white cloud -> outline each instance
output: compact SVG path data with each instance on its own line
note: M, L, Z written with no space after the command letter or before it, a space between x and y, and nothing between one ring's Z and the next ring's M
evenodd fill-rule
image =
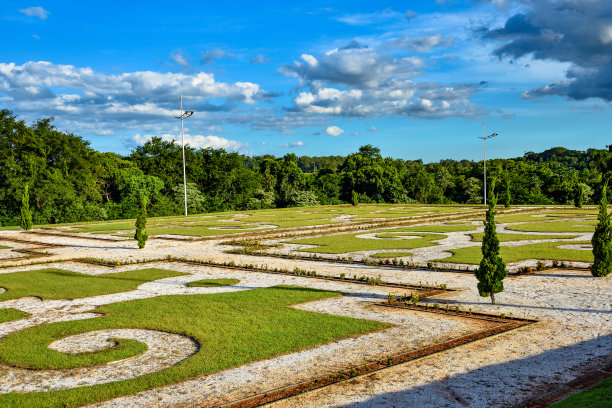
M336 137L343 133L345 131L337 126L333 125L326 128L325 131L326 134L331 136Z
M50 12L41 7L30 7L25 9L21 9L18 11L28 16L36 17L42 20L45 20L50 14Z
M203 64L208 64L213 62L218 59L220 59L224 57L230 58L234 58L233 54L227 51L219 49L217 49L210 51L201 53L201 57L200 62Z
M294 142L290 142L279 144L279 147L284 148L293 148L300 147L304 146L304 142L300 141L296 141Z
M249 147L248 143L243 143L233 140L227 139L212 135L205 136L201 135L195 135L185 134L185 144L197 149L211 148L216 149L223 149L227 151L244 151ZM154 136L159 136L165 141L173 141L180 145L181 143L180 135L167 134L157 135L147 135L135 134L130 140L133 144L140 145L150 140Z
M453 45L453 38L451 37L447 38L440 34L434 34L426 37L406 37L393 39L387 43L388 46L398 48L403 48L422 53L424 52L428 52L435 47L447 47Z

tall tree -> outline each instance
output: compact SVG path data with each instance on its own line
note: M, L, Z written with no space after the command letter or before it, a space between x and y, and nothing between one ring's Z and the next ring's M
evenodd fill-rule
M142 197L140 214L138 216L135 223L136 231L134 237L138 242L138 247L141 249L145 247L146 242L148 238L148 235L145 229L147 220L147 208L146 210L147 203L147 199Z
M612 233L610 221L610 216L607 207L607 181L605 181L602 188L601 198L599 206L598 223L596 227L592 238L592 242L594 261L591 267L591 272L593 276L600 277L607 276L612 270Z
M494 217L496 213L495 209L497 200L494 193L495 179L491 182L488 207L484 224L485 225L483 240L481 249L483 256L478 269L475 270L475 275L479 282L477 286L480 296L486 297L490 296L492 304L495 304L495 294L504 291L503 280L507 275L507 272L505 264L499 254L499 240L496 233L496 226Z
M582 208L584 200L584 188L582 183L578 182L575 187L574 205L578 208Z
M33 226L32 220L32 216L29 207L29 198L28 185L26 184L22 198L21 215L21 221L20 225L22 229L26 230L30 230Z

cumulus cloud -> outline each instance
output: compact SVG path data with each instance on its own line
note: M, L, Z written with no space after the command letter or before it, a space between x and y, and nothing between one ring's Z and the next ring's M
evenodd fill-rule
M89 111L93 113L114 114L125 113L131 115L170 115L174 112L179 89L187 99L197 99L220 98L227 101L254 104L260 97L261 91L258 84L247 82L239 82L229 83L216 81L213 74L200 72L190 74L141 71L110 75L97 72L90 68L81 68L70 65L58 65L43 61L39 62L29 62L19 65L12 63L0 63L0 96L4 96L9 102L24 109L29 109L39 105L77 112Z
M406 78L414 77L420 74L420 70L424 64L420 58L413 57L403 58L392 58L370 48L359 48L353 43L348 47L332 49L318 58L308 54L303 54L300 61L295 62L282 68L281 73L298 78L301 82L312 83L324 81L345 86L375 88L388 79L401 77Z
M528 3L529 8L508 18L503 27L487 31L484 38L500 42L494 53L500 57L517 58L527 56L539 60L551 60L573 64L567 72L567 80L544 85L526 92L524 96L528 98L546 95L559 95L578 100L596 97L608 101L612 101L612 2L605 0L578 1L574 0L549 0Z
M386 44L387 46L397 48L409 49L413 51L421 53L428 52L433 48L438 47L447 47L453 44L453 37L445 37L439 33L424 37L406 37L393 39Z
M249 147L248 143L243 143L212 135L205 136L201 135L195 135L185 134L185 144L197 149L211 148L216 149L223 149L227 151L243 151ZM144 144L154 136L160 137L165 141L173 141L179 144L181 143L180 136L171 134L153 135L149 135L135 134L129 141L132 146Z
M355 42L351 42L345 47L333 49L318 57L308 54L303 54L300 61L284 67L281 72L286 75L296 77L304 90L300 91L293 101L292 111L311 114L359 117L373 117L399 115L429 118L456 116L468 117L479 113L478 108L469 102L470 95L479 90L481 86L468 84L448 85L420 82L415 81L424 63L420 58L393 58L371 48L365 47ZM431 105L426 109L428 103L423 100L431 101Z
M326 134L333 137L337 137L338 136L344 132L345 131L337 126L333 125L328 127L324 130Z
M294 142L290 142L279 144L279 147L284 148L293 148L300 147L304 146L304 142L300 141L296 141Z
M21 9L18 11L28 16L36 17L42 20L43 20L47 19L50 14L50 12L41 7L30 7L25 9Z

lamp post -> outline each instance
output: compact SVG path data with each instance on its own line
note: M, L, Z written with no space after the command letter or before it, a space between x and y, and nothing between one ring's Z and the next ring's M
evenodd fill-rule
M185 216L189 215L188 214L187 209L187 200L186 177L185 154L184 132L183 121L193 115L194 111L183 111L182 95L181 93L180 100L180 108L181 112L180 116L176 117L176 118L181 120L181 127L182 149L183 170L184 186L184 208Z
M485 206L487 203L487 197L486 176L486 140L492 138L499 135L497 134L499 133L493 133L490 135L486 136L485 126L485 122L483 120L483 137L477 137L483 140L483 141L484 171L484 202Z

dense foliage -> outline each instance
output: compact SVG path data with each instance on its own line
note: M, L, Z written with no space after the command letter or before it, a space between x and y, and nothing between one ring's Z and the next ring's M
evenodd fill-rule
M593 276L600 277L606 276L612 272L612 230L610 216L607 207L607 181L603 184L599 208L598 219L598 223L595 229L592 239L592 244L594 261L591 267L591 272Z
M495 294L504 291L503 280L507 275L507 272L505 264L499 254L500 248L496 230L495 217L496 211L495 209L497 200L494 192L495 180L494 178L491 184L491 189L486 217L484 224L484 232L481 249L483 256L478 269L475 270L475 274L478 281L477 287L480 295L484 297L490 296L492 304L495 304Z
M52 119L42 119L29 126L7 110L0 110L0 222L4 225L18 225L20 221L20 208L25 186L29 185L29 204L34 224L132 218L138 215L142 197L147 197L149 216L180 215L183 203L181 146L157 137L136 148L127 156L98 152L79 136L59 131L52 126ZM482 203L482 186L483 162L444 160L436 163L382 157L378 148L367 145L347 156L307 157L288 154L281 158L266 156L249 157L220 149L185 147L189 213L240 209L253 209L341 203ZM612 151L590 149L584 152L557 147L541 153L528 152L521 158L487 160L489 176L500 180L497 192L507 204L547 204L574 204L577 189L581 189L584 205L600 200L592 193L602 180L601 174L612 170Z

